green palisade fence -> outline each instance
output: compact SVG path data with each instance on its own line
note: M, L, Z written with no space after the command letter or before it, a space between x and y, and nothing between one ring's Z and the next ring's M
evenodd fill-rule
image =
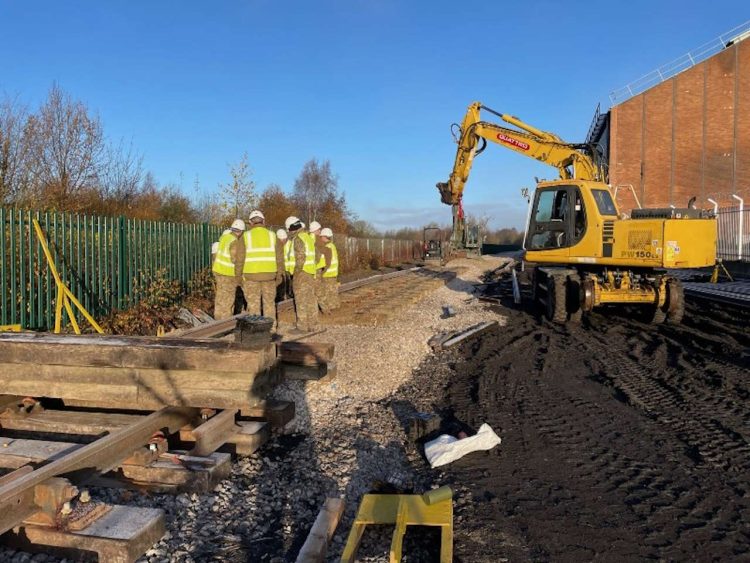
M0 207L0 324L21 324L24 328L50 330L54 324L55 283L33 228L32 219L38 220L50 245L59 274L90 313L99 318L116 309L121 309L137 302L142 290L159 270L165 270L169 279L178 280L185 286L194 274L210 265L210 247L219 237L222 228L208 224L186 224L64 213L25 211Z

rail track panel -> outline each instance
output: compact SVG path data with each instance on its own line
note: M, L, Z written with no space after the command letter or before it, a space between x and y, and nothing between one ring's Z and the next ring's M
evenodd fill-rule
M25 550L43 551L77 559L93 553L102 561L134 561L165 533L163 511L93 502L83 485L133 488L158 492L201 492L211 490L231 472L231 455L251 455L269 439L272 426L285 425L294 415L294 404L267 398L271 390L285 374L281 360L309 378L334 358L332 344L271 342L270 335L242 336L243 324L234 319L235 340L22 334L0 334L0 387L6 394L0 396L0 530L6 543Z
M320 323L327 326L336 325L376 326L385 324L397 314L417 302L428 293L445 284L454 274L425 268L415 268L378 277L373 283L368 279L342 284L339 294L340 307L329 314L320 316ZM295 319L293 307L280 311L280 321L286 323L293 323Z

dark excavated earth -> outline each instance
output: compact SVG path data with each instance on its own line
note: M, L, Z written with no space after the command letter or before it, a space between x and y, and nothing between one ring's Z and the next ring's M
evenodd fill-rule
M590 315L579 325L554 326L529 310L516 308L507 300L507 291L501 292L508 306L497 310L508 317L507 325L454 353L434 357L420 367L412 384L416 387L448 369L446 394L435 406L474 428L487 421L504 440L491 452L474 453L444 468L441 480L464 492L456 507L455 556L458 561L519 561L750 560L750 402L749 312L726 306L690 303L682 326L654 326L638 321L635 312L611 310Z

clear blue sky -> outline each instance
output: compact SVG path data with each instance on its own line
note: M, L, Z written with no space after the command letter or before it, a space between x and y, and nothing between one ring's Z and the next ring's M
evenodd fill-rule
M42 1L0 0L0 89L33 106L44 98L53 80L100 114L109 137L131 139L161 183L180 183L190 193L196 174L205 191L227 179L227 166L247 151L260 189L274 181L289 189L304 162L313 156L330 160L355 212L381 228L450 220L450 208L441 205L434 184L447 178L456 152L448 126L461 119L467 105L475 99L574 141L584 140L596 103L608 104L608 93L749 19L750 4L747 0L681 1L555 2L359 0L277 1ZM490 214L493 225L522 225L525 213L519 187L533 185L533 176L553 177L553 170L498 147L490 147L476 162L464 198L469 212Z

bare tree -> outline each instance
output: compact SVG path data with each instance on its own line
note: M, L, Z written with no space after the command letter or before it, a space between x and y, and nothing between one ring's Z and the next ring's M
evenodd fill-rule
M18 104L15 100L6 97L0 100L0 203L15 203L22 199L24 190L28 187L28 157L29 141L26 126L28 115L26 108Z
M317 219L317 215L324 202L338 198L338 179L332 172L329 159L321 163L314 158L306 162L294 184L294 198L299 206L306 212L308 223Z
M101 195L113 201L121 209L126 210L131 207L135 199L139 194L144 174L142 163L144 158L133 150L132 142L126 146L122 140L118 143L108 145L104 152L103 161L98 176Z
M221 193L220 196L220 201L225 213L230 214L237 218L247 218L251 210L255 207L257 200L257 195L255 191L255 184L252 178L252 172L249 165L247 152L245 152L238 163L234 165L230 165L230 170L231 182L227 184L220 184Z
M50 90L47 99L36 114L31 116L28 121L28 132L30 141L31 173L35 185L40 191L39 196L44 196L46 203L59 207L75 206L75 195L81 191L96 184L102 163L102 158L105 148L102 127L98 117L90 115L84 103L73 99L55 83Z

